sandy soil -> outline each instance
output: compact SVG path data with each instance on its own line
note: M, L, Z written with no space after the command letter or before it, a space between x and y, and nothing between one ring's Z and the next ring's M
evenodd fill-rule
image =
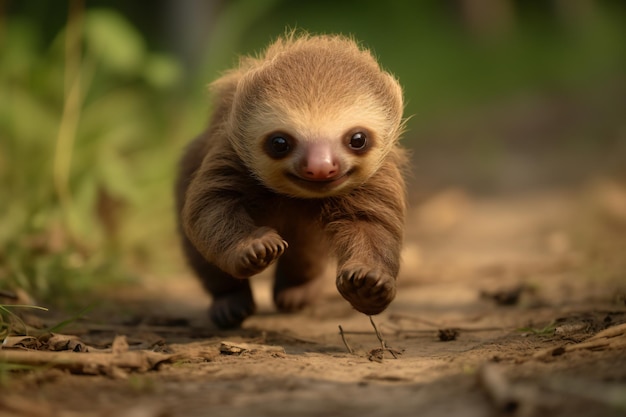
M116 335L126 335L131 350L138 348L176 354L175 358L148 372L117 371L106 375L88 375L53 369L14 373L0 389L0 416L295 416L383 416L488 416L492 415L611 416L626 415L626 329L626 267L626 190L608 180L570 189L481 198L453 188L433 195L411 210L398 297L385 313L374 318L388 346L402 353L395 359L386 351L381 361L375 350L381 346L367 317L356 312L337 294L330 276L320 303L296 315L276 314L270 302L268 277L262 276L253 279L260 312L246 322L241 330L224 332L214 329L204 315L209 300L191 276L168 281L149 280L141 290L110 296L119 301L111 316L82 321L65 332L77 334L87 345L107 347ZM606 329L616 333L586 347L583 343ZM340 324L354 353L349 353L337 329ZM439 340L442 331L454 340Z

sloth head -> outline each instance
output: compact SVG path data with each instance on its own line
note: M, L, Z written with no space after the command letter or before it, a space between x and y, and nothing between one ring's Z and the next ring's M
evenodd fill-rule
M391 75L383 71L369 52L360 48L352 40L337 36L290 36L273 43L259 59L243 60L230 112L225 124L226 132L236 152L253 174L267 187L279 193L301 198L321 198L346 193L366 182L379 168L401 134L403 105L401 87Z

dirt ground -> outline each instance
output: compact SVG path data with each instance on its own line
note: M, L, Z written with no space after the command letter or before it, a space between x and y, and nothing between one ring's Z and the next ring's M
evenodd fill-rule
M102 304L62 331L66 337L32 340L46 365L0 376L0 417L27 416L41 417L308 416L499 416L626 416L626 172L623 116L625 83L577 98L516 101L513 106L490 109L484 117L470 113L466 120L436 128L414 156L415 178L412 198L397 297L388 310L374 319L388 350L383 350L368 317L354 311L337 293L331 273L318 303L298 314L277 314L271 304L269 274L252 278L259 311L237 331L219 331L210 324L205 311L210 300L191 275L160 279L146 278L140 287L102 295ZM572 147L571 138L583 130L606 140ZM28 340L17 340L13 349L0 349L0 361L23 353ZM505 139L498 149L481 141L488 136ZM485 159L485 149L500 152Z
M216 331L205 317L208 299L191 276L167 281L149 280L141 290L111 297L119 300L113 316L81 321L67 330L89 346L108 347L116 335L124 335L131 350L157 351L170 358L152 370L127 370L123 366L103 371L45 369L13 374L0 391L0 416L294 416L334 415L339 416L487 416L492 415L611 416L626 415L626 286L624 251L626 246L626 190L607 179L573 189L479 198L457 189L443 190L411 210L398 295L391 307L375 319L387 346L399 352L396 359L386 350L381 360L380 344L367 317L355 311L337 294L330 276L320 303L296 315L276 314L271 304L267 275L253 279L260 311L238 331ZM338 331L340 324L353 353L349 353ZM601 331L614 333L595 340L589 338Z

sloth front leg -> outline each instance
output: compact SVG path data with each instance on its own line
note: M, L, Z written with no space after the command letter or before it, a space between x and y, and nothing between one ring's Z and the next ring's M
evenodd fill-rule
M339 262L336 283L337 288L341 295L358 311L368 315L378 314L385 310L395 297L396 293L396 279L399 268L400 248L399 237L386 230L380 225L363 222L345 226L345 231L337 236L338 244L337 249Z
M284 252L288 245L277 232L270 228L264 227L260 227L233 245L233 247L225 253L222 259L216 258L216 262L222 270L237 278L247 278L261 272L279 258Z
M241 199L233 196L228 197L220 194L225 194L211 190L210 192L193 194L189 195L182 212L182 222L185 233L191 242L206 260L233 277L243 279L261 272L279 258L284 252L287 247L287 242L273 229L266 227L258 227L245 209Z
M184 240L184 247L188 260L200 279L204 287L209 291L213 299L209 311L209 315L214 324L221 328L231 328L240 326L245 319L254 313L255 306L248 278L264 269L281 256L287 246L286 242L274 231L268 228L258 228L248 236L220 254L215 252L209 261L185 235Z
M225 328L237 327L249 316L254 313L255 307L248 278L264 270L281 256L287 247L287 243L273 229L256 226L238 199L229 198L215 193L207 193L199 197L192 195L186 202L181 215L184 248L188 259L207 290L211 293L214 301L208 311L212 320L218 327Z

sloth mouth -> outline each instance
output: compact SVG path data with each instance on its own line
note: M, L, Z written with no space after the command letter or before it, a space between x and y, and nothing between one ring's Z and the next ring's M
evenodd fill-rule
M323 193L331 191L335 189L347 181L348 177L352 173L352 169L338 176L327 179L308 179L291 173L287 173L287 177L294 183L301 188L318 193Z

